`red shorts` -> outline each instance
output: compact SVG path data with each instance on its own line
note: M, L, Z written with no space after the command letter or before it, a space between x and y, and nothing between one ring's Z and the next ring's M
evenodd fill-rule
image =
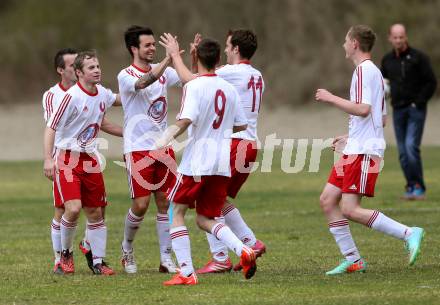
M373 197L376 182L380 169L381 158L377 156L360 154L358 155L343 155L337 163L333 167L327 182L341 189L343 193L351 193L364 195L369 197Z
M228 197L235 198L240 189L248 177L252 168L253 163L256 159L258 151L257 146L257 142L248 140L240 139L233 138L231 142L231 151L230 160L231 172L231 176L228 188Z
M102 207L107 205L106 195L103 177L97 156L92 154L69 151L60 150L56 152L56 170L53 183L54 203L55 207L64 208L64 203L71 200L81 200L83 207Z
M216 175L210 176L206 176L196 177L200 179L200 182L195 181L193 176L188 176L179 174L175 183L168 193L168 199L177 204L184 204L189 205L190 208L196 208L196 213L210 218L219 217L227 196L227 188L230 177Z
M175 181L175 177L177 166L173 149L169 148L165 148L167 149L148 151L137 151L126 154L124 158L126 164L130 194L132 198L144 197L149 195L153 192L166 192L168 188L172 186Z

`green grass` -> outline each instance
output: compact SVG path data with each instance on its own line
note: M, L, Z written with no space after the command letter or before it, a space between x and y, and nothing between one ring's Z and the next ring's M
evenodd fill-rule
M258 272L252 280L246 282L239 273L199 277L200 285L193 287L163 287L162 282L170 277L157 272L159 257L155 226L155 208L153 204L138 234L135 244L139 273L131 277L123 273L119 263L119 247L123 232L124 216L130 204L124 170L109 161L105 174L108 197L111 203L107 210L106 219L109 231L107 260L118 271L114 277L99 277L91 275L81 254L76 250L76 272L74 276L59 277L51 274L52 256L49 228L52 215L50 185L42 174L42 162L28 162L0 163L0 304L259 304L438 304L440 297L439 257L440 247L440 206L440 190L437 186L440 179L440 148L423 148L426 182L428 186L428 200L421 202L403 202L398 200L403 190L403 180L394 148L387 151L385 168L379 178L375 198L364 200L364 207L378 209L405 224L423 226L427 233L421 256L415 267L408 267L402 242L353 223L351 228L362 255L368 260L370 268L367 273L328 278L323 273L337 264L340 255L319 208L318 198L330 169L330 154L325 153L318 173L285 174L279 168L280 155L275 153L273 173L254 172L235 202L258 237L266 243L268 251L258 262ZM194 214L191 210L187 222L190 232L194 264L199 267L208 260L208 248L204 234L194 226ZM84 227L83 217L75 243L80 241Z

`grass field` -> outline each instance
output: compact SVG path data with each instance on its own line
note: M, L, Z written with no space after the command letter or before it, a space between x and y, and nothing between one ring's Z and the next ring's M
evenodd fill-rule
M0 304L248 304L440 304L440 206L440 148L423 148L426 182L428 186L428 200L421 202L403 202L398 199L402 192L403 178L398 164L395 148L387 151L385 167L378 181L375 198L363 201L365 207L378 209L405 224L423 226L427 232L421 255L415 267L408 267L403 243L359 225L351 224L352 231L362 255L368 260L370 267L367 273L328 278L323 273L338 263L340 255L319 208L318 197L329 173L331 156L325 153L318 173L286 174L280 170L280 154L275 153L272 173L254 172L235 202L259 239L266 243L268 251L258 262L258 272L252 280L246 282L239 273L199 276L200 285L193 287L163 287L162 282L170 277L157 272L159 257L155 228L155 208L153 204L138 234L135 246L139 270L138 274L129 276L122 272L119 262L119 250L123 229L124 216L130 204L124 170L109 161L105 176L108 197L111 203L107 211L107 225L109 230L107 259L118 273L112 277L92 276L81 254L76 250L76 275L63 277L51 275L52 255L49 228L52 215L50 185L42 174L42 162L22 162L0 163ZM199 267L208 260L208 248L204 234L194 226L194 212L189 212L188 222L195 266ZM84 227L84 219L82 217L75 244L79 243Z

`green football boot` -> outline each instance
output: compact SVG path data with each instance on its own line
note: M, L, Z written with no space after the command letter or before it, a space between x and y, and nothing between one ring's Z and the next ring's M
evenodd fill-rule
M360 272L363 273L366 271L367 267L367 262L362 258L355 262L351 262L345 259L341 261L340 265L339 265L333 269L327 272L326 271L326 275L338 275L348 273Z
M412 266L416 261L420 253L421 244L423 240L425 233L424 229L417 227L412 227L412 232L410 236L406 239L406 248L409 254L409 265Z

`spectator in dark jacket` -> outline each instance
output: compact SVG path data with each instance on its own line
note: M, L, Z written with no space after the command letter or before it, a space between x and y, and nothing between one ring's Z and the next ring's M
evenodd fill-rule
M389 36L389 41L394 49L383 57L381 70L384 78L389 81L391 93L391 104L393 108L393 120L395 132L399 153L400 163L406 179L406 191L403 198L409 200L420 200L425 198L426 189L423 177L422 161L420 154L420 147L427 110L427 102L433 96L437 84L436 79L427 56L420 51L409 46L404 25L400 24L395 24L390 27Z

